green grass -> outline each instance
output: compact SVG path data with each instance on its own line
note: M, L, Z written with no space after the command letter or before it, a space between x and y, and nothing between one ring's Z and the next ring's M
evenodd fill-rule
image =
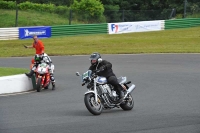
M18 13L18 27L29 26L44 26L61 25L68 25L69 23L68 17L61 16L57 14L49 13L45 12L29 11L23 11L19 10ZM0 28L11 27L15 27L16 11L14 10L10 10L0 9ZM79 22L73 21L72 22L73 24L77 24Z
M0 77L3 76L8 76L13 75L22 74L29 71L28 69L16 68L0 67Z
M186 28L182 29L168 30L152 32L146 32L125 34L111 35L106 34L92 35L75 36L57 37L52 38L40 39L44 42L45 48L45 52L50 55L75 55L90 54L96 50L102 54L125 54L148 53L200 53L200 27L196 27L194 28ZM31 38L26 40L0 40L0 57L12 57L27 56L31 56L35 54L35 49L26 49L21 45L23 44L27 45L31 45L33 40Z

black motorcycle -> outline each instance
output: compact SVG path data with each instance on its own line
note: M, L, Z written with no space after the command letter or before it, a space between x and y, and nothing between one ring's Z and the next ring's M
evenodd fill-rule
M82 86L87 85L87 87L88 91L86 93L85 91L84 100L85 105L89 112L93 114L94 115L99 115L101 114L103 109L111 109L117 107L117 108L121 107L124 110L132 110L132 109L134 106L134 101L132 96L131 93L135 88L135 85L133 84L129 86L128 85L132 82L130 81L127 82L127 78L125 77L120 77L119 76L118 81L123 88L124 90L124 96L123 100L120 99L117 91L115 91L114 87L110 84L107 83L107 79L104 77L99 76L97 75L98 71L92 73L92 72L93 71L89 70L87 71L81 75L79 74L81 73L77 72L76 73L77 76L81 76L82 80Z

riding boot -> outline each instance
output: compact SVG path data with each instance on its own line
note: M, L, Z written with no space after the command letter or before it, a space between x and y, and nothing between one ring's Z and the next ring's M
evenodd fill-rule
M52 84L52 90L56 89L55 88L55 79L52 72L51 74L50 72L50 77Z
M27 77L28 76L30 79L34 73L34 71L32 69L29 73L25 73Z
M122 100L124 97L124 93L121 89L119 93L120 100Z
M56 81L52 82L52 90L55 90L55 82Z
M118 85L117 88L117 92L118 90L120 100L123 100L124 96L123 87L122 89L121 85Z

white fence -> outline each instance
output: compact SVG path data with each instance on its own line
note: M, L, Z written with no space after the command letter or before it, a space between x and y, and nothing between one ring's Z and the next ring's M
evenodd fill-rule
M18 28L14 27L16 28L0 28L0 40L14 40L19 39L19 32Z

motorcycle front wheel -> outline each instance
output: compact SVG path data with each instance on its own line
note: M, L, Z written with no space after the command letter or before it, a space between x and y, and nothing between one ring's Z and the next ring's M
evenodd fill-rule
M39 78L37 79L36 88L37 92L40 92L41 90L41 80L43 79Z
M93 114L94 115L100 115L102 112L102 108L103 110L101 102L98 97L97 103L95 100L95 95L92 93L88 93L90 94L86 94L84 98L85 105L89 112Z
M123 103L121 104L120 105L121 108L126 111L128 110L132 110L132 109L134 106L134 102L133 98L131 94L128 94L128 95Z
M43 88L45 89L49 89L50 83L50 81L47 86Z

